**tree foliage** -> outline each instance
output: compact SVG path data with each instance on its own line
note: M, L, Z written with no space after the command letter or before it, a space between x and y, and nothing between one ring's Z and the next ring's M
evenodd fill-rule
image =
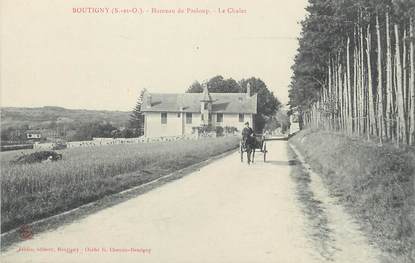
M224 79L224 77L220 75L216 75L218 76L213 77L206 82L206 84L209 90L209 92L216 93L235 93L240 92L241 88L237 81L231 78L227 79ZM200 93L204 90L203 89L202 85L197 81L196 81L187 89L186 93Z
M255 126L256 130L261 131L264 127L267 119L274 115L278 109L281 105L281 104L274 94L269 90L267 86L262 80L258 78L252 77L248 79L243 79L238 82L231 78L227 79L220 75L217 75L208 80L205 84L207 85L209 92L216 93L246 93L247 89L247 84L250 83L251 94L258 93L257 114L254 119ZM186 91L188 93L201 93L203 89L202 85L196 80Z
M130 117L129 124L129 128L137 130L133 132L139 136L143 134L144 121L144 117L141 111L141 107L143 102L144 95L147 89L143 89L140 93L140 95L138 99L135 107L132 111Z
M321 89L327 86L327 69L331 60L332 60L340 53L344 54L345 44L348 37L351 39L351 48L356 44L357 39L354 39L356 27L360 26L364 28L369 24L373 25L377 15L380 21L384 21L387 12L389 13L392 22L402 25L407 22L410 17L415 17L415 1L411 0L357 0L353 1L323 0L309 0L309 4L307 8L308 14L306 18L301 22L302 28L302 32L299 38L299 47L292 67L293 73L289 94L291 108L297 108L301 111L309 108L311 104L317 100ZM345 58L344 55L339 58L344 62ZM375 26L371 26L371 30L375 31ZM377 79L375 74L372 79Z
M197 81L195 81L187 90L186 92L189 93L201 93L203 92L203 88L201 84Z
M269 132L272 132L280 128L281 133L285 133L288 129L290 126L290 121L286 111L282 110L284 109L279 109L274 116L271 116L266 122L264 129Z
M258 95L257 110L257 114L254 119L255 128L260 131L265 127L267 120L275 114L281 105L279 101L274 95L267 87L266 85L261 79L252 77L250 78L241 80L239 83L241 87L241 91L245 93L247 90L247 86L249 82L252 94L257 93Z
M383 139L395 141L398 145L402 143L413 144L415 140L415 124L414 43L415 0L366 0L346 1L324 0L309 0L308 15L302 23L303 30L299 39L299 47L293 67L293 74L289 96L291 109L297 109L305 122L306 126L337 130L360 135L377 136L381 143Z
M79 141L86 140L90 140L95 137L104 138L112 138L114 133L117 129L117 128L107 122L96 122L92 123L85 123L80 126L77 130L72 139L72 140Z

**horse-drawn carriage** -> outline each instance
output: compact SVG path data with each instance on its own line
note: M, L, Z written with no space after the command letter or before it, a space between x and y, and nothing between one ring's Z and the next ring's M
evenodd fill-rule
M248 164L253 163L255 158L255 152L258 151L263 153L263 159L266 163L267 148L265 136L261 134L257 134L257 135L253 134L253 135L241 139L239 151L241 156L241 162L243 162L243 156L246 151L247 155L247 158ZM252 153L252 157L251 159L251 155Z

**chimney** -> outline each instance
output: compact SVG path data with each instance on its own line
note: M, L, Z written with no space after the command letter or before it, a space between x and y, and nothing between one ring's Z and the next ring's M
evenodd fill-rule
M200 101L202 102L206 102L210 103L212 100L208 90L207 84L205 83L203 84L201 85L203 85L203 89L202 98Z
M251 90L250 83L247 83L247 87L246 96L248 99L251 95Z
M147 96L147 108L151 108L152 104L152 97L149 93Z

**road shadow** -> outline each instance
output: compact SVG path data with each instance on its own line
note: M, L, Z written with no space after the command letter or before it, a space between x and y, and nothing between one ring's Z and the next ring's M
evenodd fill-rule
M269 163L273 165L284 166L293 166L301 164L299 163L300 162L294 159L286 161L273 160L270 160L265 163Z
M273 137L267 138L264 140L269 141L288 141L290 137L289 136L286 136L282 137Z

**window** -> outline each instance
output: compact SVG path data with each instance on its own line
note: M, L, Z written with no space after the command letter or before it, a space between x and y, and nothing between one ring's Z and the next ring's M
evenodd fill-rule
M162 114L161 112L161 124L167 124L167 113L163 112Z
M222 123L223 121L223 113L217 113L217 121L218 123Z
M206 101L204 104L204 110L207 110L208 108L208 103Z
M245 114L241 113L239 115L239 122L244 122L244 115Z
M192 113L186 113L186 124L192 124Z
M212 115L210 112L208 115L208 121L209 123L212 122Z

